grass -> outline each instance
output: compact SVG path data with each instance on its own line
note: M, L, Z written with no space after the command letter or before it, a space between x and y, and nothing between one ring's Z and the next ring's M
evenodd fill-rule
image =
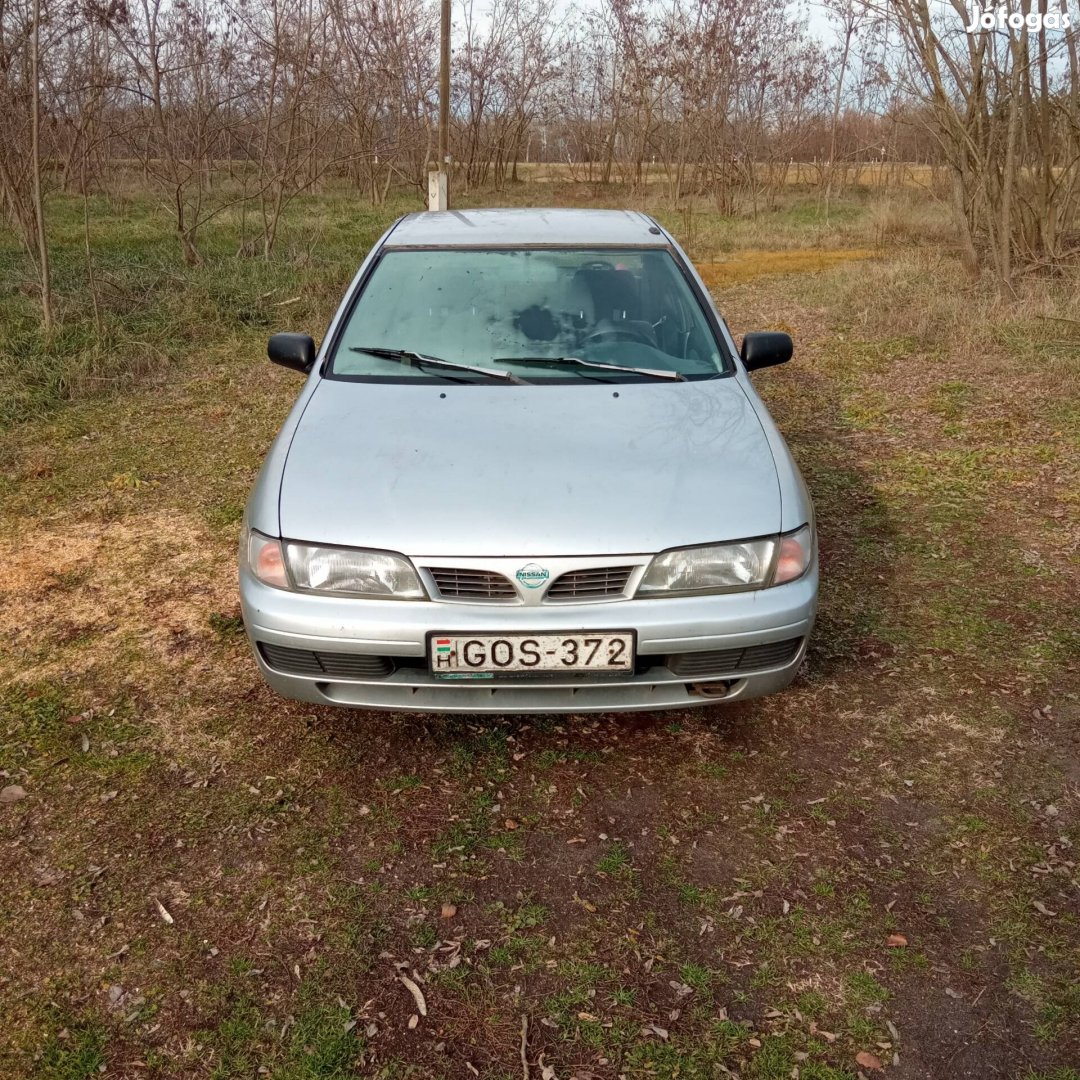
M107 1065L106 1047L107 1033L103 1026L93 1022L87 1026L77 1025L64 1025L58 1017L52 1020L54 1032L46 1043L39 1061L39 1070L57 1080L87 1080L100 1074Z
M193 354L260 351L268 329L284 316L313 331L327 323L332 296L341 294L362 254L397 214L417 207L404 197L376 210L360 208L344 194L336 198L300 198L281 242L279 259L236 258L242 227L240 212L223 215L216 228L205 233L205 265L185 268L176 257L173 239L162 226L159 207L150 196L96 197L89 201L91 260L88 264L84 249L82 199L54 197L49 208L57 314L60 326L50 341L42 338L32 287L18 287L22 256L12 244L0 247L0 264L12 286L0 300L0 425L51 411L57 403L92 392L130 385L134 380L166 377L171 368ZM310 253L312 235L319 236L317 257Z
M245 649L231 572L239 513L258 465L300 384L261 359L269 330L320 328L366 247L407 198L375 212L334 191L296 201L273 260L236 260L239 223L225 216L205 234L207 264L184 269L158 211L139 195L90 201L102 334L98 339L81 250L82 202L56 199L51 216L62 331L47 345L34 336L32 298L17 285L0 296L0 379L9 425L0 435L0 633L0 783L27 793L0 812L0 989L6 1009L0 1076L83 1077L127 1070L151 1077L406 1077L519 1075L522 1015L532 1074L710 1078L722 1067L742 1077L854 1078L862 1050L929 1075L1005 1073L1034 1080L1075 1080L1080 1050L1080 929L1068 892L1080 830L1075 793L1077 503L1080 420L1071 311L1076 283L1030 281L1012 301L990 300L965 282L933 207L859 194L824 215L816 197L796 191L756 220L666 208L653 190L645 200L716 274L713 287L735 333L782 324L797 337L796 363L754 378L815 493L822 549L822 605L806 671L788 693L747 706L670 716L442 718L336 712L280 701L261 686ZM559 180L514 191L517 203L618 202L623 196ZM16 284L22 255L6 240L0 258ZM400 974L425 994L423 1017Z

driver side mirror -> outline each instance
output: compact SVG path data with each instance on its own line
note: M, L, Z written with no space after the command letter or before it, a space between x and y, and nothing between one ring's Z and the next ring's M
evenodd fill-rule
M310 335L284 332L273 335L269 340L267 350L268 357L274 363L306 374L310 372L314 364L316 356L316 349L314 341Z
M743 363L747 371L751 371L784 363L793 357L793 340L788 334L780 332L751 332L744 336L740 352Z

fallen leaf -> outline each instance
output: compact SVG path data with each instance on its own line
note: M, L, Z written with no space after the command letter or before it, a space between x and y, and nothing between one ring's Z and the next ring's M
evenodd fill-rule
M170 925L173 925L175 921L171 914L159 900L155 898L155 903L159 914L163 921Z
M398 975L399 980L411 993L416 1003L420 1016L427 1016L427 1008L424 996L418 985L406 975Z
M441 917L444 919L451 919L455 917L457 913L457 909L456 905L449 903L443 903L441 909Z
M866 1051L860 1051L855 1058L856 1063L861 1067L871 1070L878 1071L883 1069L882 1061L874 1055Z
M887 947L894 948L900 948L908 946L908 940L904 935L898 934L892 934L887 938L886 943Z
M1032 903L1036 910L1042 914L1049 917L1054 917L1058 914L1055 911L1048 909L1041 901L1035 900Z
M26 796L26 792L21 786L15 785L9 785L0 790L0 804L9 804L14 803L22 799Z
M508 830L516 830L518 826L517 822L511 818L507 818L504 823L505 828Z

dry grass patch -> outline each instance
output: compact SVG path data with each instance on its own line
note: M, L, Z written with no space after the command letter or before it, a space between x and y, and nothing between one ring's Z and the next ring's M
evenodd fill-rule
M224 552L199 519L170 508L103 523L86 522L41 530L28 521L0 542L0 556L7 571L0 583L0 628L9 648L0 659L0 676L25 683L83 676L91 672L108 673L110 680L145 692L176 676L180 670L209 663L201 648L214 636L209 619L211 612L232 609L236 603L230 575L221 573ZM117 656L122 656L123 675L117 680Z
M729 285L770 275L777 275L810 273L830 268L846 262L873 258L880 253L870 249L851 248L847 249L805 249L785 251L748 250L740 252L730 259L699 264L698 269L705 283L711 288L722 288Z

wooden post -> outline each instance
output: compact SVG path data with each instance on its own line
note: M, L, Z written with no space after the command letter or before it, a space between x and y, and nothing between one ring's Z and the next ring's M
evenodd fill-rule
M433 168L428 172L428 211L448 210L448 193L447 174L445 170Z

